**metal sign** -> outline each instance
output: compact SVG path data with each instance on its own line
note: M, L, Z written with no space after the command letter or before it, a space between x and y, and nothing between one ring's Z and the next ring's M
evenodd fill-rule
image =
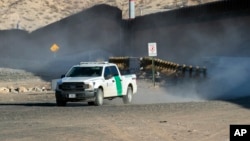
M149 56L157 56L157 44L155 43L148 43L148 52Z
M50 49L52 53L53 51L54 53L58 51L59 50L59 46L57 44L53 44Z

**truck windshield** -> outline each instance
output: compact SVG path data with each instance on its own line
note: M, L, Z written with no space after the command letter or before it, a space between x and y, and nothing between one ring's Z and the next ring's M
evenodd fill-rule
M101 76L102 74L102 68L104 67L98 67L94 66L96 67L73 67L66 75L66 77L94 77Z

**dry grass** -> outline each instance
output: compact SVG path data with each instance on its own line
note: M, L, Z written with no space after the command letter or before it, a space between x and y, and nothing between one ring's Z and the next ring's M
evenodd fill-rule
M128 0L84 0L86 1L78 0L44 0L40 1L36 0L0 0L0 16L1 14L0 23L0 30L17 28L18 27L24 30L31 31L35 30L38 28L42 27L78 12L91 7L98 4L107 4L112 6L119 7L123 12L123 17L124 19L128 18ZM172 7L170 8L180 7L180 5L194 5L199 4L201 0L153 0L155 1L147 0L136 0L136 16L138 16L157 12L162 11L166 8ZM204 3L214 1L219 1L217 0L202 0Z

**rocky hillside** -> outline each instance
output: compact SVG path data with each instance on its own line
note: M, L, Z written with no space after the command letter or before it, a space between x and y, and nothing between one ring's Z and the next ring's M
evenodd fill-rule
M47 25L76 13L77 13L83 10L99 4L107 4L112 6L119 7L122 11L124 19L128 18L128 0L83 0L38 0L0 0L0 16L1 14L0 23L0 30L13 29L20 29L25 30L31 32L39 28ZM155 1L149 0L136 0L136 16L139 16L156 12L164 11L185 6L195 5L210 2L217 1L219 0L153 0Z

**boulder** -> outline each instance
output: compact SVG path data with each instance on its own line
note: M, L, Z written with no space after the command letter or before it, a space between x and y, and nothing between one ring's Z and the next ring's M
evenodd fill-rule
M28 92L28 89L25 87L21 86L17 88L17 90L19 93L23 93Z
M42 92L43 90L42 89L38 87L34 87L33 90L33 91L38 92Z
M8 88L4 87L0 87L0 93L9 93L10 91Z
M14 93L18 93L17 88L13 87L14 86L10 86L8 87L9 91L9 92Z

